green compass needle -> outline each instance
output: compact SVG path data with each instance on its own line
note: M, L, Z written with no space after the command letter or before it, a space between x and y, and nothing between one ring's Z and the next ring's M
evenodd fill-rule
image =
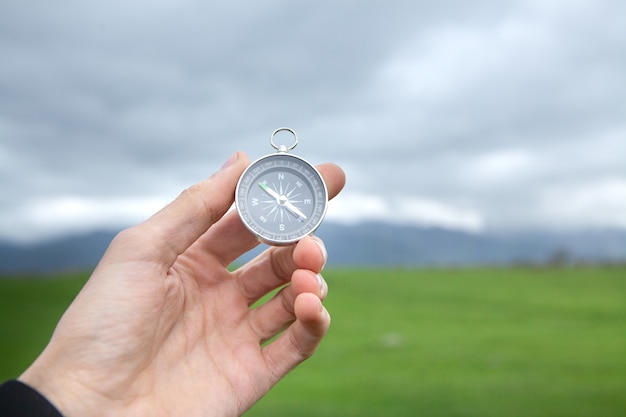
M266 192L271 196L277 200L277 202L280 202L280 195L277 193L272 189L271 189L264 181L259 183L259 186Z

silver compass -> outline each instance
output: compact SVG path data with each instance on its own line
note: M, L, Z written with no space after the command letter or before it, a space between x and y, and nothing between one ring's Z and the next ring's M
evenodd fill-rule
M270 143L278 152L265 156L252 163L243 173L237 185L235 197L236 208L245 226L263 242L272 245L286 245L296 242L305 236L313 233L321 223L326 213L328 202L328 192L323 179L315 167L303 159L287 152L297 147L298 139L296 133L291 129L283 127L274 131L270 137ZM276 145L274 141L277 134L282 131L287 131L293 135L294 143L290 146Z

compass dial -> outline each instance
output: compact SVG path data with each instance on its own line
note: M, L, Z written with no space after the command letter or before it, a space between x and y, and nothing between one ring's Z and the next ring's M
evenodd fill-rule
M280 152L262 158L251 164L242 175L236 188L236 207L243 222L261 241L273 245L285 245L293 243L314 232L323 220L327 208L328 194L324 181L318 171L302 158L285 153Z

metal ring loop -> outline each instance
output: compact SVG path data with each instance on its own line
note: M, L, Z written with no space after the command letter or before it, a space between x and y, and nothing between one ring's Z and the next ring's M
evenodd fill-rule
M280 152L281 151L285 152L285 151L294 149L297 145L298 144L298 140L297 135L294 130L291 129L286 127L282 127L277 129L271 134L270 141L272 147ZM294 142L292 146L288 147L284 145L277 146L274 142L274 136L281 131L287 131L291 133L294 137Z

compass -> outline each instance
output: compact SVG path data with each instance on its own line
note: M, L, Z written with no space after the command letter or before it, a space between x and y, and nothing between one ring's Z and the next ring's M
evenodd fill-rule
M322 222L326 212L328 201L328 192L324 181L317 169L305 160L288 152L296 147L298 141L296 133L291 129L283 127L274 131L270 137L270 143L278 152L263 157L253 162L243 173L238 182L235 195L236 208L243 224L263 242L272 245L286 245L296 242L305 236L312 234ZM290 147L275 144L274 139L281 130L293 134L294 142Z

